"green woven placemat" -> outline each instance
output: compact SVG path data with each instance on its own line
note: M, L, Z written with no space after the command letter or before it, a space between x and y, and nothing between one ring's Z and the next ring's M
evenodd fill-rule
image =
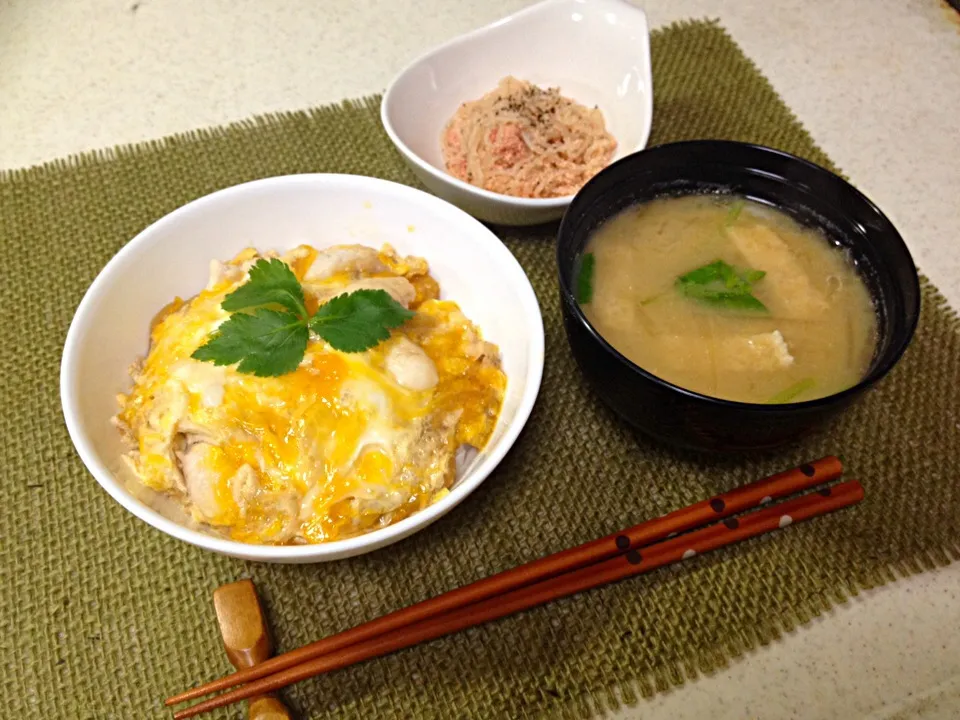
M0 265L0 370L3 447L0 495L0 602L5 716L25 718L163 718L162 697L227 671L209 595L219 584L251 575L262 592L280 649L287 649L483 576L610 532L807 459L840 452L867 488L867 500L857 508L709 556L298 685L285 695L304 718L480 718L580 714L615 704L614 687L626 701L695 677L811 618L860 589L955 559L960 518L960 337L957 317L925 281L923 317L913 346L895 372L833 426L796 447L760 456L718 459L669 451L621 426L585 387L568 350L559 319L551 231L504 232L503 237L531 278L544 312L547 348L543 389L527 429L500 468L457 510L407 541L360 558L314 566L267 566L226 559L165 537L128 514L105 494L81 466L62 424L56 383L65 331L83 292L112 254L148 223L197 196L252 178L309 171L360 173L413 182L379 126L376 99L269 118L0 175L0 229L5 257ZM761 75L718 25L691 22L655 33L652 42L656 107L653 143L700 137L736 138L773 145L830 165ZM243 717L237 708L217 717Z

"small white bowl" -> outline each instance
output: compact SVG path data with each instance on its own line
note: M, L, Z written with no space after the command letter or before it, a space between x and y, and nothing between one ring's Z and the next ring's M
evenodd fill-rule
M603 113L608 130L619 142L614 160L645 148L651 130L653 102L648 25L644 11L622 0L547 0L447 43L415 60L392 81L381 102L381 120L387 133L417 177L432 192L482 220L506 225L532 225L560 218L573 196L545 199L519 198L487 191L454 178L445 171L441 150L441 132L461 103L479 98L496 87L501 78L511 75L544 87L559 87L563 94L587 106L597 105Z
M260 180L222 190L185 205L146 228L113 257L87 291L69 328L61 364L61 401L68 431L84 464L106 491L130 512L164 533L206 549L249 560L296 563L332 560L368 552L407 537L452 509L478 487L509 450L529 417L540 386L544 357L544 336L540 309L529 281L509 250L483 225L456 208L428 194L403 185L361 176L306 174ZM285 250L304 242L320 248L345 242L379 246L388 242L401 253L425 257L441 287L442 298L455 300L491 341L499 345L508 382L503 409L491 441L472 462L443 499L400 522L364 535L324 544L292 546L251 545L223 539L187 528L143 503L143 491L119 459L124 449L110 419L117 410L115 395L129 386L127 366L146 351L151 318L176 296L189 298L205 287L210 260L230 258L245 247Z

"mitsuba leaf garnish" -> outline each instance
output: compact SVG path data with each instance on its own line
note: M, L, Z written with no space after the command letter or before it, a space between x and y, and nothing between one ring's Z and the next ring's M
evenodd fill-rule
M221 306L224 310L235 312L263 306L276 305L286 309L304 319L308 315L305 305L302 287L296 276L287 264L278 259L274 258L269 260L260 259L249 269L249 281L226 296Z
M264 377L282 375L294 371L304 357L309 337L309 331L304 321L292 313L264 308L258 308L251 313L234 313L211 334L204 345L200 346L192 355L194 359L211 362L217 365L231 365L237 363L238 372Z
M591 302L593 295L593 281L595 269L595 257L593 253L586 253L581 257L580 262L576 285L576 299L579 304L583 305Z
M295 370L304 358L311 330L337 350L350 353L366 351L390 337L390 329L400 326L415 315L382 290L365 289L339 295L323 305L311 317L306 307L302 286L290 268L279 259L260 259L250 268L248 281L223 299L220 307L232 313L190 357L219 365L237 365L238 372L264 377L280 376Z
M678 291L688 297L714 306L735 310L758 312L767 312L767 308L753 295L752 286L766 275L764 271L747 268L737 268L721 260L717 260L678 277L674 284Z
M400 326L415 315L398 303L386 291L364 289L335 297L320 307L311 319L309 325L310 329L336 349L346 352L362 352L389 338L391 329Z

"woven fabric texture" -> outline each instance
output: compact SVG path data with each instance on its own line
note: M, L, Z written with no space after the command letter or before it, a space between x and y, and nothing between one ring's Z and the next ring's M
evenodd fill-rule
M811 619L860 590L957 558L960 521L960 335L957 316L925 280L923 314L914 344L895 371L838 421L799 445L760 455L718 458L671 451L626 429L592 396L576 369L563 334L555 288L553 228L498 231L526 270L539 296L546 327L546 369L537 407L515 449L477 492L442 520L406 541L363 557L316 566L270 566L228 559L168 538L128 514L86 473L64 430L58 395L58 367L66 329L83 292L109 258L144 226L193 198L253 178L300 172L358 173L415 183L379 126L376 98L267 118L0 174L0 235L2 239L0 355L2 474L0 485L0 620L3 666L0 695L9 718L169 718L161 698L229 670L216 627L210 593L221 583L252 576L262 594L279 649L289 649L402 606L548 553L597 537L803 461L838 452L867 489L867 500L856 508L686 563L300 684L284 695L302 718L501 718L582 716L695 678ZM763 143L830 165L760 73L717 24L694 21L655 32L652 42L656 109L652 144L691 138L731 138ZM238 706L213 717L246 717Z

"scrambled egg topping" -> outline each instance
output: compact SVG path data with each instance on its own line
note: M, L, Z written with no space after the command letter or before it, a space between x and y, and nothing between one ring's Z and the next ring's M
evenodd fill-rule
M494 430L506 385L496 346L486 342L454 302L438 300L439 288L422 258L398 256L391 247L337 246L321 251L303 245L281 256L301 281L310 311L337 295L364 288L382 289L417 314L382 343L365 353L341 353L313 336L297 370L279 377L257 377L192 359L191 355L229 315L219 307L225 296L247 281L247 270L261 257L279 256L247 249L227 263L213 262L208 287L188 302L176 299L153 320L148 355L132 367L133 390L118 396L120 410L114 420L130 449L124 459L145 487L176 499L195 521L232 539L250 543L316 543L340 539L382 527L421 509L445 494L455 478L457 462L465 452L483 447Z

